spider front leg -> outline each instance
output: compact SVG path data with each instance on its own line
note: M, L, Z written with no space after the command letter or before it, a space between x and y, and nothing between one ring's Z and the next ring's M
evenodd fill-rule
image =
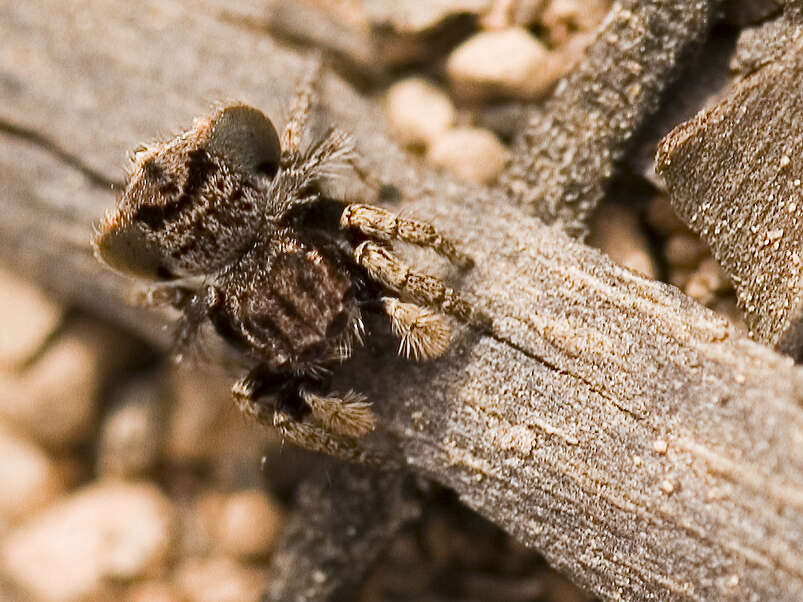
M298 84L291 106L289 119L282 134L281 147L284 152L295 153L300 151L303 133L310 115L312 105L318 100L318 82L322 73L322 61L320 57L315 57Z
M354 261L366 270L372 279L394 292L411 299L416 303L427 307L436 308L466 323L482 326L487 326L487 317L476 311L457 293L436 277L416 271L406 264L384 244L372 240L368 240L361 243L354 251Z
M173 354L176 360L180 361L185 351L190 345L196 336L201 325L205 320L210 319L220 334L236 346L236 341L232 341L221 329L221 325L218 323L216 311L222 303L221 293L214 287L208 285L199 290L194 289L185 282L176 281L155 284L137 292L136 303L141 306L153 308L169 306L180 311L181 315L177 325L173 346Z
M429 308L412 303L405 303L394 297L383 297L382 302L383 309L390 319L393 332L400 341L398 354L415 359L430 359L441 356L448 348L451 342L451 329L445 317Z
M358 438L374 429L376 420L369 404L361 394L350 391L342 396L335 394L322 395L315 390L320 388L320 383L310 376L295 376L274 372L261 365L253 369L233 386L232 390L237 407L245 414L263 424L275 426L283 438L309 450L327 453L347 460L365 462L370 460L370 454L356 443Z
M194 293L193 289L182 282L168 281L170 282L160 282L141 287L134 289L132 302L139 307L154 308L169 306L177 309L182 310Z
M372 238L385 241L398 240L423 247L430 248L449 259L452 263L462 268L470 267L472 263L471 259L458 251L450 241L428 223L405 218L379 207L362 204L349 204L344 208L340 221L341 228L354 229Z

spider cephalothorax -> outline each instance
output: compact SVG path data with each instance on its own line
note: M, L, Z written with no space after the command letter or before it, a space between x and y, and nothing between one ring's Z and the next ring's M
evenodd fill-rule
M326 377L332 366L350 355L352 344L363 337L362 311L386 313L400 342L400 353L419 359L435 357L447 350L451 336L445 313L467 322L475 317L468 303L438 279L407 266L393 251L389 241L398 240L431 248L462 267L470 262L428 223L405 219L376 206L342 202L322 195L321 181L355 162L352 138L335 128L308 145L301 145L317 74L312 72L300 87L281 139L270 120L257 110L243 104L226 104L172 140L136 150L126 190L115 210L104 219L92 241L97 256L114 269L158 281L148 297L154 303L169 303L182 312L177 336L179 350L190 342L203 324L209 321L223 339L250 357L254 368L232 388L237 406L262 422L272 422L286 437L305 446L352 458L359 456L353 439L373 429L373 414L363 395L353 392L340 395L327 390Z

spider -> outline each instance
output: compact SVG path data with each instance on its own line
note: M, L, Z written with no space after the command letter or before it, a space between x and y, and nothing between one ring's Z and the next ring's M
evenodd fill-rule
M353 139L334 127L310 143L303 144L320 68L311 69L300 84L281 138L270 120L255 108L239 103L220 106L211 115L195 121L192 128L170 140L139 147L133 154L126 188L116 207L97 227L92 242L96 257L114 270L157 282L146 294L150 305L169 305L181 311L175 339L179 352L195 339L202 324L209 323L226 342L252 360L250 371L232 386L236 406L247 415L277 428L283 437L307 448L357 460L362 459L356 440L375 428L375 416L364 395L351 390L341 395L328 389L332 367L350 356L353 344L364 340L363 311L384 314L400 342L399 354L421 360L443 355L452 339L445 313L470 324L480 315L456 292L439 279L408 266L390 247L394 239L429 248L463 268L472 262L430 224L402 217L379 207L329 198L320 184L348 167L367 180L367 175L358 168Z

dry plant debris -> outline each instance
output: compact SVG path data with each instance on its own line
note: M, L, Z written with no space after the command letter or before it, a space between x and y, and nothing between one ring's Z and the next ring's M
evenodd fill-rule
M757 71L736 83L727 98L714 108L677 127L662 143L656 160L659 172L666 180L674 208L685 221L710 247L716 260L734 284L739 306L744 313L751 336L799 359L803 350L803 282L803 247L800 234L803 211L803 168L800 157L803 152L803 123L800 113L803 43L798 25L782 20L789 42L784 53L775 60L770 58L777 53L771 48L765 66L754 60Z
M574 236L584 236L587 232L587 220L602 198L616 165L623 157L633 137L658 108L662 95L679 74L683 65L706 38L720 3L714 0L703 2L693 0L676 2L626 0L615 4L581 61L559 85L542 110L533 111L529 124L518 140L509 166L500 181L509 195L547 223L556 225Z

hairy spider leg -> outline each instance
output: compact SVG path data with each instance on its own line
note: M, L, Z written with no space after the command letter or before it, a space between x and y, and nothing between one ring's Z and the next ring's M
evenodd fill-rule
M318 99L318 83L322 75L322 58L318 56L313 59L311 66L307 68L299 83L291 106L289 119L286 125L281 138L281 146L283 153L299 153L301 146L303 133L310 115L312 104Z
M434 307L467 323L476 323L479 317L469 304L452 289L446 286L442 280L433 276L416 271L406 264L384 244L371 240L365 240L354 250L354 258L356 263L364 268L374 280L400 295L409 297L416 303L429 307Z
M382 306L384 311L390 319L393 332L399 340L399 355L417 360L430 359L441 356L448 348L451 342L451 329L444 315L436 312L430 308L416 304L403 302L397 298L387 296L382 299Z
M462 268L470 267L472 263L471 259L457 250L454 245L431 224L402 217L395 213L376 206L355 203L347 205L341 214L340 223L341 228L347 228L357 230L372 238L385 241L398 240L431 249L447 258L454 264Z
M351 392L341 397L318 395L308 387L316 387L320 384L305 378L272 372L260 365L251 370L248 374L235 383L232 390L236 406L245 414L264 424L274 426L285 439L309 450L327 453L348 461L365 462L378 465L387 465L387 458L365 449L357 443L357 438L374 428L375 421L369 405L361 395ZM275 397L274 404L266 403L263 399L268 396ZM309 421L309 413L316 421Z

